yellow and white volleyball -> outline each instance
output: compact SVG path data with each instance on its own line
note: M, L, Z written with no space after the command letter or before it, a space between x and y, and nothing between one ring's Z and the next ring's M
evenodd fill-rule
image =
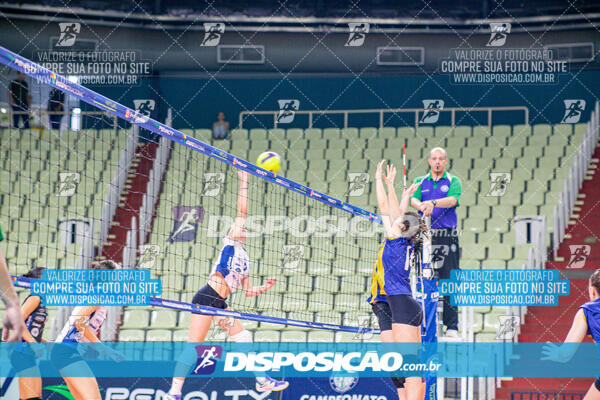
M267 151L259 155L257 159L256 164L262 168L271 172L276 173L280 170L281 164L281 159L279 155L275 152Z

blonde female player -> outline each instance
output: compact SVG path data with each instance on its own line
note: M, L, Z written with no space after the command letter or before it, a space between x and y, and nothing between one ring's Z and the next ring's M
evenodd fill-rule
M29 295L22 304L21 310L24 322L27 329L23 332L22 342L11 355L11 363L17 374L24 376L19 376L19 398L22 400L41 400L42 396L42 381L36 359L42 355L33 350L26 343L37 343L41 342L44 328L48 314L46 307L41 304L41 299L39 296ZM37 267L31 269L24 277L35 279L41 279L43 268Z
M575 316L571 327L564 342L570 344L559 346L549 342L545 345L542 351L542 360L549 360L559 362L567 362L572 358L576 351L579 343L583 341L586 335L590 335L596 343L600 343L600 269L596 269L589 279L588 294L590 301L580 306L578 311ZM594 382L590 387L583 400L600 400L600 377L597 377Z
M372 276L371 291L369 298L367 300L371 305L373 312L377 318L380 331L380 339L382 343L394 342L392 327L392 315L383 286L383 267L381 258L385 244L381 244L379 249ZM404 388L405 377L391 377L392 382L396 388L399 400L406 400L406 392Z
M250 269L249 258L244 246L246 239L246 230L245 226L248 210L248 184L249 174L244 171L238 171L239 184L236 219L229 229L227 236L223 240L223 246L211 273L207 284L198 291L193 298L192 303L207 306L224 309L230 309L226 302L227 297L241 286L246 297L253 297L263 293L273 287L276 282L276 278L269 278L263 286L252 286L249 277ZM243 343L253 342L251 333L243 328L239 320L234 320L233 326L227 327L227 318L191 313L188 342L194 343L203 342L213 320L229 335L234 342ZM288 381L279 381L269 377L260 377L256 376L256 389L260 392L285 390L289 385ZM185 377L174 377L169 391L170 399L180 400ZM188 371L190 366L186 362L180 361L175 371Z
M410 268L410 258L413 245L412 240L423 227L419 219L407 214L410 196L417 190L419 184L413 184L407 191L405 187L399 204L394 190L393 181L396 174L395 167L391 164L387 167L388 195L385 190L382 170L386 160L382 160L377 166L376 175L376 189L377 199L387 237L381 255L381 260L383 268L383 287L391 313L391 325L394 342L413 343L421 343L421 324L423 316L423 312L419 304L413 298L409 280ZM406 377L404 384L407 400L423 400L425 392L425 385L421 377Z
M75 400L101 400L98 384L89 367L79 353L78 343L101 343L97 336L107 316L108 306L78 306L73 309L71 316L56 340L51 353L51 360L54 366L61 374ZM108 347L96 346L92 349L107 355L116 361L122 359L121 355ZM110 259L99 263L94 269L115 269L118 265Z

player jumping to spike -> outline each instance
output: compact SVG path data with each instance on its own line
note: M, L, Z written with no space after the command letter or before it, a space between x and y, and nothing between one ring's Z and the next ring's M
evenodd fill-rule
M390 164L387 168L387 176L384 176L382 171L385 160L381 160L377 167L376 174L376 192L378 205L387 237L381 253L381 263L383 270L382 282L391 314L391 329L394 342L413 343L421 343L421 325L423 317L423 311L418 302L413 298L409 279L412 253L414 248L413 239L428 228L416 213L407 213L410 196L418 189L420 184L413 184L408 190L405 186L400 204L395 194L394 183L396 168ZM405 378L403 385L406 391L406 400L423 400L425 393L425 385L421 377L409 377ZM383 181L384 179L388 190L387 197Z
M223 240L223 247L213 268L207 284L197 291L191 303L223 309L230 309L225 300L241 286L246 297L253 297L263 293L273 287L276 282L276 278L268 278L263 286L252 286L250 280L250 267L249 258L244 246L246 239L246 230L245 226L248 210L248 184L249 174L244 171L238 171L239 187L237 202L237 217L229 229L227 236ZM235 319L232 326L227 326L227 318L192 313L190 322L188 342L193 343L203 342L209 330L213 320L227 333L234 342L241 343L252 343L251 333L243 328L239 320ZM256 390L260 392L271 391L280 391L286 389L290 384L286 381L279 381L269 377L262 377L256 376ZM181 376L173 378L171 387L166 398L170 400L180 400L185 377ZM188 371L193 361L187 361L189 354L183 354L175 369L176 373Z

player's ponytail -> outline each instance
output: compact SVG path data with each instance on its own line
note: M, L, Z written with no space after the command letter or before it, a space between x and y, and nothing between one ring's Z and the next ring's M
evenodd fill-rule
M590 286L591 286L596 289L597 292L600 296L600 269L598 269L594 271L590 277Z
M400 235L401 237L413 239L417 239L428 232L428 229L424 219L419 216L416 212L406 212L402 217L402 231Z

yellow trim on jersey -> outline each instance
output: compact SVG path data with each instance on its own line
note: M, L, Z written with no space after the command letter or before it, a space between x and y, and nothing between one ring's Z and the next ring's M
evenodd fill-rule
M384 271L382 261L382 255L385 243L380 245L380 246L372 275L371 294L369 301L373 304L376 301L380 300L381 296L385 296L384 285Z

